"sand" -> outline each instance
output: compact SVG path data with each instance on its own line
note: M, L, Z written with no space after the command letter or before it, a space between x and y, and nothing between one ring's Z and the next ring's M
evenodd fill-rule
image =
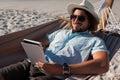
M0 4L0 36L3 35L18 31L39 25L43 23L45 23L52 20L57 18L59 16L65 17L69 16L66 10L67 9L67 5L70 3L79 3L82 1L80 0L50 0L51 1L47 0L42 0L38 1L40 0L31 1L25 0L27 1L1 1ZM116 1L113 6L113 11L117 18L117 21L120 21L119 19L120 13L119 15L119 10L120 8L117 6L115 5L119 5L119 0L116 0ZM100 1L101 1L103 0L98 0L96 3L96 0L89 0L93 3L94 3L95 8L98 9ZM112 27L108 27L107 30L114 30L116 33L116 31L112 28L116 28L114 27L113 27L114 25ZM118 26L117 26L118 29L120 27ZM119 32L120 34L120 31Z
M71 3L79 3L82 1L80 0L39 0L35 0L33 1L4 1L0 2L0 36L9 34L13 32L15 32L32 27L36 26L37 25L41 25L39 24L45 23L52 20L57 19L58 16L67 17L69 16L66 10L68 4ZM93 80L120 80L120 49L119 51L113 58L110 63L110 68L108 72L104 74L98 76ZM112 10L115 15L116 18L119 23L120 21L120 13L119 15L120 8L119 6L120 0L115 0ZM96 9L97 9L100 4L97 2L102 0L88 0L93 3ZM107 30L113 30L115 29L114 24L112 27ZM119 27L120 26L115 27L120 30Z

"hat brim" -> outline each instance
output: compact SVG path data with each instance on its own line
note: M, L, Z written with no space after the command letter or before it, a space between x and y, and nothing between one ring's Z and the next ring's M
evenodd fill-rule
M79 8L84 10L88 12L94 17L95 21L95 25L98 25L99 21L98 15L94 12L95 11L90 10L84 6L76 4L71 4L69 5L68 5L67 9L69 14L72 15L74 7L75 8Z

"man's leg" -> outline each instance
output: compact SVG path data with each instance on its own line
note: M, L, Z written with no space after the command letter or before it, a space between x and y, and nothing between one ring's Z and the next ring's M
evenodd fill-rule
M3 80L27 80L29 77L28 78L29 74L30 66L31 64L26 60L22 61L24 62L18 62L18 63L7 66L0 69L0 76L4 78Z
M40 69L38 69L38 68L31 65L30 70L30 78L29 76L30 80L61 80L63 79L58 79L58 78L48 75L45 74L40 71Z
M31 77L30 80L62 80L64 79L59 79L55 77L49 76L45 75L47 76L41 76L35 77Z
M0 80L2 79L5 80L62 80L57 78L56 78L52 76L46 75L40 71L37 67L35 67L32 65L31 64L29 61L25 60L22 62L18 62L17 64L13 64L6 67L0 69L0 77L1 79Z

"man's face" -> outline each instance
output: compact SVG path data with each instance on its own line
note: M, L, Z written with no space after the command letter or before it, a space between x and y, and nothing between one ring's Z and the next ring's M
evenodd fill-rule
M88 30L88 27L89 23L88 18L85 12L85 11L77 9L76 9L73 14L73 15L70 16L71 20L71 21L73 32L82 32Z

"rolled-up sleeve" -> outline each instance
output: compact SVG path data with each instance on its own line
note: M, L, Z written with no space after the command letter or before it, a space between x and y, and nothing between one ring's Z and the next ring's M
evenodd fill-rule
M91 52L93 54L99 51L104 51L109 54L109 53L108 49L107 49L105 44L103 40L99 38L95 38L94 45Z

